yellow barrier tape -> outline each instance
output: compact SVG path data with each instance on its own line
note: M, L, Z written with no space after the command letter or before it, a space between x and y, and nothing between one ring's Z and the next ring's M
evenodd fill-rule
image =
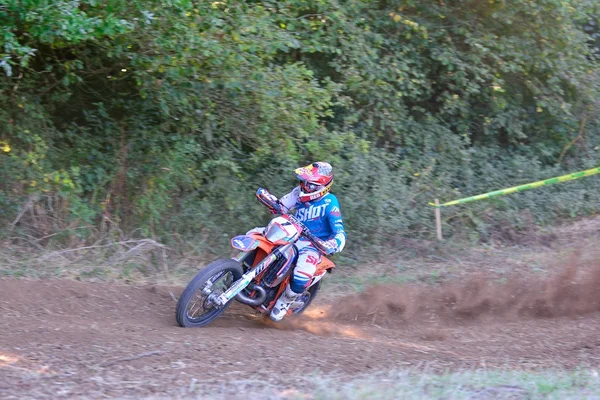
M486 193L475 196L460 199L441 204L437 206L433 203L427 203L431 206L436 207L445 207L475 201L486 199L493 197L519 192L553 184L563 182L574 180L584 177L594 175L600 173L600 167L587 170L561 176L544 180L522 185Z

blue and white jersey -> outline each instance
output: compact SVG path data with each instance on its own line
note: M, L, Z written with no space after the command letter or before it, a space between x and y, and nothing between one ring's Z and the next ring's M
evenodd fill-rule
M280 199L280 203L290 210L295 209L295 216L308 227L309 230L319 238L323 240L335 239L337 246L337 252L341 251L345 246L346 238L339 202L335 195L329 193L319 199L304 203L299 201L299 197L300 187L298 186L289 193Z

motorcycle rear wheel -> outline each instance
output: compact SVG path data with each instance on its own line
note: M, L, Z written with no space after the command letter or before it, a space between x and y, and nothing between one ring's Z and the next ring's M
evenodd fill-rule
M224 292L230 287L232 283L241 278L243 274L243 270L240 264L236 261L232 259L220 259L210 264L196 274L181 294L176 307L176 319L179 326L184 327L201 327L210 323L224 312L227 307L231 304L231 301L221 307L217 307L211 304L211 297L216 297Z
M300 307L292 311L293 315L302 313L310 306L312 302L316 297L320 288L322 282L319 281L308 289L301 297L302 300L304 300L304 304Z

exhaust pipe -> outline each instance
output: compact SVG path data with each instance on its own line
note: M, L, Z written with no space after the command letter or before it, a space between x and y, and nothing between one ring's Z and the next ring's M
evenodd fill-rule
M255 283L250 283L247 287L249 290L257 292L255 297L250 297L244 293L244 291L239 292L234 298L239 302L247 305L256 307L261 305L265 300L267 296L267 292L262 286L254 284Z

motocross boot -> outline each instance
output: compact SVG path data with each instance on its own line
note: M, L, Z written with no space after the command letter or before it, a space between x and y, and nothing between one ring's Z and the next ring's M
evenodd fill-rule
M278 322L282 320L287 313L290 307L298 297L300 297L302 293L297 293L292 290L288 284L286 289L279 298L271 311L270 316L271 320Z

